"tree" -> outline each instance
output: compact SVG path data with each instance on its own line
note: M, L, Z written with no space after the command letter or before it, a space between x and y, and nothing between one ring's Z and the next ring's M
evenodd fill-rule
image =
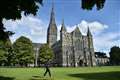
M50 78L51 76L50 70L49 67L50 60L51 62L54 56L52 49L47 45L49 44L46 44L42 46L39 50L39 59L40 63L45 65L46 69L46 72L44 73L44 77L48 71L49 73Z
M0 48L0 66L4 65L4 63L6 59L5 54L5 50L2 48Z
M97 10L98 10L102 9L104 6L105 0L82 0L81 4L82 2L82 7L81 5L82 9L92 10L92 9L96 4Z
M107 57L106 53L102 52L95 52L96 57L103 58L107 58Z
M4 56L7 58L5 64L7 66L15 66L16 61L15 63L15 61L16 57L15 59L15 54L13 48L14 47L9 47L7 51L7 54Z
M113 46L111 49L109 55L110 53L110 63L114 65L120 65L120 48L116 46Z
M10 31L6 31L4 26L2 22L3 20L4 19L8 19L6 20L13 19L11 20L21 19L21 13L24 13L25 17L26 16L30 14L36 15L36 13L39 7L38 3L42 5L42 1L44 0L0 0L0 11L1 9L0 16L0 40L4 40L3 41L7 39L8 39L9 36L13 34L14 33Z
M10 64L9 60L10 62L10 58L8 61L8 55L13 54L9 52L10 48L12 48L12 44L10 40L11 39L7 39L5 42L1 40L0 41L0 65L4 65L2 64L7 65L8 62Z
M44 63L51 61L53 59L54 55L52 49L47 45L49 44L44 44L39 50L39 60L42 64L46 64Z
M16 63L20 65L21 66L26 66L27 68L28 64L29 64L33 63L34 59L34 52L33 48L32 41L31 41L27 38L23 36L22 36L16 40L13 45L13 47L16 59Z

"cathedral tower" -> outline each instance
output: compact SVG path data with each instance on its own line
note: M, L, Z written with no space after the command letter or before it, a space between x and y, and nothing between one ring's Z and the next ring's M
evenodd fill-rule
M47 42L50 47L57 41L57 28L55 20L54 7L52 3L52 9L51 14L50 21L47 32Z

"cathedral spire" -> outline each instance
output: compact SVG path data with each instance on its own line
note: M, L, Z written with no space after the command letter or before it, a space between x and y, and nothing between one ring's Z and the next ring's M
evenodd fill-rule
M54 5L52 1L52 6L51 13L50 20L47 32L47 43L50 45L48 46L52 46L57 40L57 27L55 21L54 7Z
M55 19L54 6L54 2L52 0L52 7L50 20L50 24L55 24Z
M87 35L88 36L92 36L91 32L88 26Z
M62 23L61 31L66 31L65 24L64 25L64 20L63 18Z

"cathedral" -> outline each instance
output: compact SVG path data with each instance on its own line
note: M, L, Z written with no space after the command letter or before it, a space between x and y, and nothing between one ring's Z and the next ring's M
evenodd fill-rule
M50 18L50 20L47 31L47 44L53 49L54 53L54 58L52 62L51 61L52 66L71 67L88 66L95 66L96 64L95 54L94 53L93 38L89 28L88 26L87 34L86 36L82 35L82 34L77 26L71 33L67 32L67 29L66 29L64 21L62 21L62 24L60 32L60 40L57 40L57 35L58 37L57 32L58 32L56 23L55 18L54 7L52 7ZM35 52L35 65L38 66L37 55L38 57L38 49L42 46L40 45L45 45L43 44L33 43L34 48Z

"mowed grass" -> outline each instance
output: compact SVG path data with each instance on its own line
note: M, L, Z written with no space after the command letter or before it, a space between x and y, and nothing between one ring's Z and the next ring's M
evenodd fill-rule
M51 68L52 78L50 78L47 76L48 77L43 77L43 75L45 71L45 69L43 68L0 68L0 80L120 80L120 66L108 66L106 67L86 67L70 68Z

